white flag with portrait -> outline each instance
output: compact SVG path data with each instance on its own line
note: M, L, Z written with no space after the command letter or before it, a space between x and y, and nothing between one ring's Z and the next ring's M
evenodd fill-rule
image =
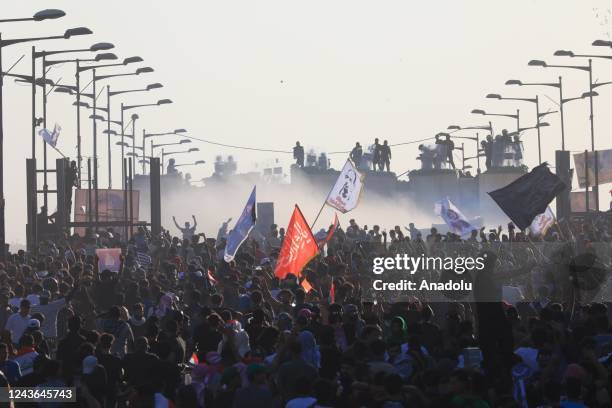
M555 222L555 216L549 205L545 212L536 216L529 227L531 233L536 236L541 236L545 235L548 230Z
M337 180L329 194L326 200L327 204L343 213L346 213L354 209L358 204L364 183L363 184L364 177L356 168L352 161L347 160Z
M465 236L471 234L471 231L475 229L463 214L448 198L446 198L435 203L434 211L437 215L441 216L448 226L450 231L455 234L461 236Z

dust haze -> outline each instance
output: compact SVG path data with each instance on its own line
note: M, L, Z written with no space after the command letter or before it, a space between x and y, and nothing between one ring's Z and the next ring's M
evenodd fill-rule
M198 223L197 232L204 232L207 237L216 237L221 224L229 218L233 218L229 225L231 230L240 215L253 187L252 183L239 180L234 180L203 187L193 187L179 194L162 194L162 225L174 235L179 233L173 223L172 216L176 216L177 222L182 226L185 221L192 222L191 216L195 215ZM366 224L370 229L374 224L388 230L399 224L404 229L411 221L421 228L427 228L441 220L433 214L433 208L419 208L407 194L398 192L390 196L383 196L368 189L366 180L366 185L357 208L349 213L345 214L338 213L341 227L346 228L353 217L362 228ZM257 186L257 203L274 202L274 222L280 227L287 227L295 205L299 206L307 221L311 226L325 199L331 186L300 182L299 186L292 184L283 184L259 182ZM325 205L313 229L313 233L329 227L333 221L335 209ZM143 214L148 217L148 208L143 208Z

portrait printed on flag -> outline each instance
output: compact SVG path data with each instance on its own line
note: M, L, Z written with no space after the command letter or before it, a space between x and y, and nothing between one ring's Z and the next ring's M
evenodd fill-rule
M363 175L359 172L351 161L347 160L337 180L329 194L326 200L327 204L343 213L349 212L357 206L363 187Z

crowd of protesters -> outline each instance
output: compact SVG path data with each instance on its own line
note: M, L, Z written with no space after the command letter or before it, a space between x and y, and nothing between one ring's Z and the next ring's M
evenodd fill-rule
M292 275L281 281L274 277L274 265L286 232L273 225L264 234L255 234L243 244L234 261L225 263L223 257L228 222L213 239L189 229L183 240L167 232L157 237L140 227L127 243L113 229L42 242L36 255L19 250L0 266L0 367L2 383L15 387L76 387L78 406L89 407L479 407L612 407L612 338L608 306L601 296L611 259L612 219L604 216L594 221L570 223L552 227L544 237L530 237L512 228L474 231L467 240L432 229L423 233L412 224L386 231L377 226L359 226L354 219L344 228L339 228L299 277ZM487 267L475 281L499 296L498 301L477 302L468 298L424 299L417 294L387 296L371 291L372 257L397 253L456 255L489 252ZM98 270L97 248L123 248L120 271ZM580 271L598 282L597 287L571 285L577 257L591 259ZM500 284L486 276L509 272Z

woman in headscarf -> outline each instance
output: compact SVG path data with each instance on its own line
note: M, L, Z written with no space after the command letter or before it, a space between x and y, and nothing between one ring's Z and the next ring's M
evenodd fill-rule
M318 369L320 368L320 351L313 334L309 331L305 330L298 335L298 339L301 345L301 356L304 361L309 364Z

